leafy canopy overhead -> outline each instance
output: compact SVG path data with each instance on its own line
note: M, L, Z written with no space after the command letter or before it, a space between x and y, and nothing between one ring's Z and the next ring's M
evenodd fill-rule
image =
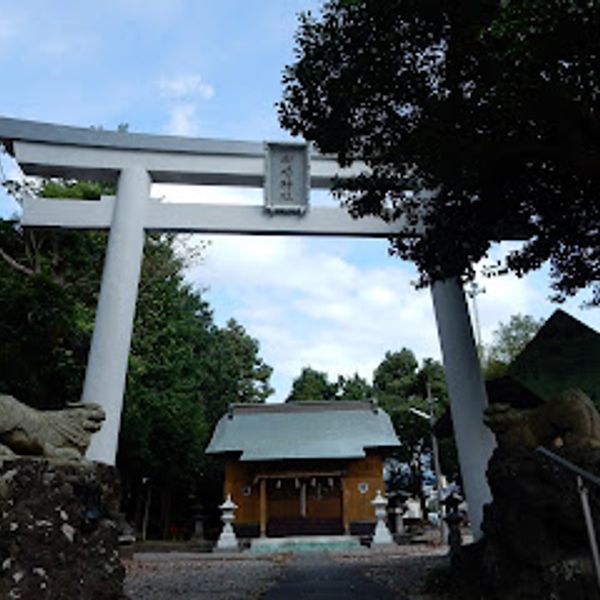
M515 235L527 241L521 249L515 250L493 272L512 271L521 276L549 261L556 301L590 285L593 303L600 304L600 200L600 119L597 112L600 95L600 2L525 0L519 2L492 0L332 0L324 4L319 19L308 13L301 15L295 46L296 61L284 69L284 96L278 107L280 123L292 133L314 142L322 152L335 153L343 166L361 158L369 168L359 177L337 182L337 192L355 216L374 214L389 220L404 216L412 227L421 219L428 231L424 236L392 239L392 251L418 264L422 283L454 275L472 275L472 265L486 255L491 243ZM414 193L428 189L435 197L423 203Z

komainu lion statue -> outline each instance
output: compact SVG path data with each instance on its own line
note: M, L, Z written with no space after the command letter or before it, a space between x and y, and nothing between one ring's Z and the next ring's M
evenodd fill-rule
M494 404L487 408L484 415L484 422L495 433L499 447L517 449L534 448L538 446L580 448L600 448L600 415L589 397L579 389L568 389L552 400L532 409L519 409L506 404Z
M38 456L55 459L81 461L89 445L92 434L99 431L105 418L104 410L99 405L82 403L73 404L62 410L40 411L23 404L11 396L0 394L0 457L13 457L17 455Z

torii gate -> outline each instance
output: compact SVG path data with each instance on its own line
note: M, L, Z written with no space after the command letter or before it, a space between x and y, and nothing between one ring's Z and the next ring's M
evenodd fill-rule
M354 221L343 208L308 207L308 193L302 202L303 188L330 188L333 177L356 174L361 167L341 170L334 158L311 152L299 144L274 144L267 154L263 143L123 133L71 127L0 117L0 138L26 175L118 181L117 195L95 202L87 201L29 198L25 199L21 224L26 227L110 230L94 329L81 401L99 403L108 415L102 430L94 436L86 457L109 464L115 464L127 367L143 250L145 230L180 232L375 237L405 236L408 232L402 220L389 224L373 216ZM442 353L463 480L474 534L479 538L484 504L491 499L484 472L495 442L481 419L487 400L463 288L458 280L448 280L432 285L432 295ZM242 206L164 203L150 197L151 182L190 184L267 187L266 206Z

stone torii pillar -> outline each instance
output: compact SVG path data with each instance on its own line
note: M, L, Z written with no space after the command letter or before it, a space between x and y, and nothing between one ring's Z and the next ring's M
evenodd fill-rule
M109 464L115 463L129 351L143 249L145 231L334 236L384 238L415 233L401 219L389 224L377 218L352 219L345 209L298 205L295 196L315 188L330 188L334 176L353 176L364 170L364 164L341 170L333 157L320 155L297 144L271 144L273 151L266 153L263 143L134 134L69 127L0 117L0 139L27 175L118 181L117 198L104 197L99 201L86 201L27 198L23 205L22 225L32 227L110 230L109 240L82 399L105 407L108 422L93 439L87 457ZM479 527L483 504L488 498L485 468L490 451L490 436L480 419L486 400L462 289L454 281L434 285L433 296L443 354L462 471L475 534ZM268 189L265 206L227 206L216 204L189 204L165 203L149 197L151 182L209 185L245 186Z
M113 211L94 329L89 354L82 396L82 401L100 404L106 411L106 420L100 434L93 436L87 454L88 458L109 464L115 463L131 339L133 327L145 237L145 211L150 193L151 181L146 169L130 167L121 171L118 182L118 189Z
M495 446L494 434L483 424L483 412L488 402L464 291L461 282L457 279L451 279L434 283L431 289L444 365L447 386L450 399L452 419L465 495L467 500L473 535L476 540L482 536L480 527L483 517L483 506L491 500L491 495L485 475L488 462Z

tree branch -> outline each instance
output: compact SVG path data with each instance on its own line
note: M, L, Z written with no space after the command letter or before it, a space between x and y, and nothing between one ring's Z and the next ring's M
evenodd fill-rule
M10 266L14 269L30 277L34 276L35 272L31 269L23 265L17 261L0 248L0 257Z

